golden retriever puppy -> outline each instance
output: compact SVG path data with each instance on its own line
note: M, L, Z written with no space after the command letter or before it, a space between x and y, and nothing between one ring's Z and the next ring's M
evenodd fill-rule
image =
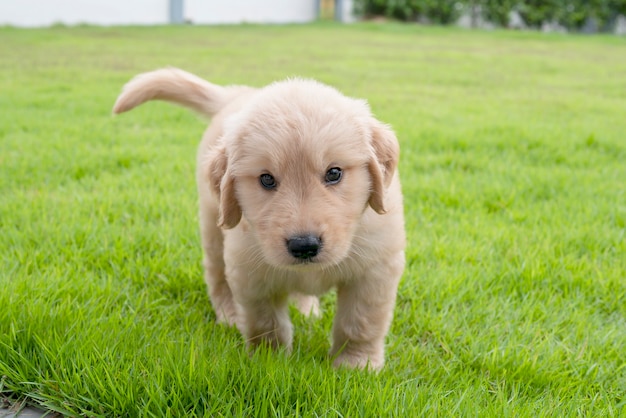
M401 190L397 170L399 144L391 129L374 118L366 102L346 97L332 88L311 80L289 79L258 89L240 86L217 86L180 69L168 68L138 75L125 86L114 107L114 113L125 112L149 100L163 100L187 107L213 119L199 146L197 172L205 277L218 321L236 325L250 346L264 344L291 350L293 331L288 314L288 300L293 298L302 312L318 314L317 296L334 287L337 292L337 306L330 353L336 366L378 369L384 364L384 340L392 318L398 284L404 268L405 238Z

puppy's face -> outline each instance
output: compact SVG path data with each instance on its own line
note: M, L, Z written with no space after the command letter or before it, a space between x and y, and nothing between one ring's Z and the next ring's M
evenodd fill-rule
M226 126L222 142L211 158L211 180L220 196L221 223L224 228L236 227L242 216L246 219L266 262L275 266L327 266L337 264L348 256L356 228L363 213L370 206L379 213L384 213L383 200L384 188L390 181L397 162L398 152L397 141L393 133L375 120L364 102L347 98L331 88L312 81L292 80L272 85L262 90L243 111L233 117Z

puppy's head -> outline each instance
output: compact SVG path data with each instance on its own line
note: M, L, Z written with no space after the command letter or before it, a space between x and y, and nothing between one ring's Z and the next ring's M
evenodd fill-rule
M261 90L242 111L232 117L225 125L223 137L210 156L209 173L211 184L220 197L220 225L225 228L235 227L243 216L249 225L267 263L278 267L308 265L328 266L339 263L349 254L355 231L364 212L370 207L381 215L385 213L384 196L396 169L399 151L397 139L389 128L373 118L366 102L345 97L336 90L313 81L296 79L273 84Z

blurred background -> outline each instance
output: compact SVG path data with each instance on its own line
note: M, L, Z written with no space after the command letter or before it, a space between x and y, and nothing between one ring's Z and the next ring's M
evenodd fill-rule
M304 23L320 20L333 20L348 23L361 19L390 19L428 24L453 24L465 27L487 28L535 29L547 32L581 32L585 33L608 32L622 35L626 34L626 0L279 0L256 1L252 0L213 1L201 0L30 0L9 1L0 1L0 25L31 27L35 26L91 24L96 25L216 24L238 24L242 23L271 24Z
M143 25L192 23L197 24L281 23L306 23L322 18L348 22L354 20L354 0L269 0L263 1L247 0L217 1L195 0L52 0L20 0L19 2L11 1L0 1L0 24L31 27L58 24L74 25L79 24L114 25L142 24Z

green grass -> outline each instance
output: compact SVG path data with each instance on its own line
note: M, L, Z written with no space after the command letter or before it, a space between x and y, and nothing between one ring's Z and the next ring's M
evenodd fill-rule
M524 416L619 416L626 413L626 43L622 37L550 35L496 31L481 32L391 24L318 25L210 27L0 29L0 392L9 398L22 399L70 415L105 416ZM326 354L334 307L332 294L323 298L324 316L310 321L293 312L296 327L293 355L260 352L249 358L238 332L215 324L201 274L194 177L195 148L206 124L186 110L154 102L115 119L109 113L120 87L134 74L168 65L178 66L219 83L260 85L292 75L309 76L333 85L349 95L367 98L377 116L395 127L402 146L401 171L406 203L407 265L388 342L386 368L378 374L332 369Z

